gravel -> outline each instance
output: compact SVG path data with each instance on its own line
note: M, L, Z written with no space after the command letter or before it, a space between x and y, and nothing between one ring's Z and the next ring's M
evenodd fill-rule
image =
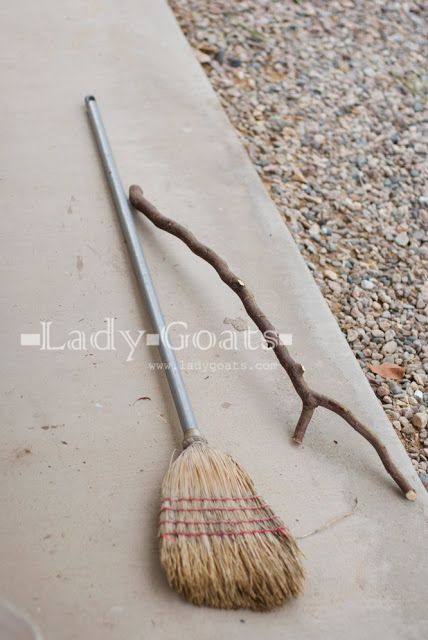
M427 280L428 246L428 111L427 106L428 84L428 8L424 2L381 0L337 0L312 2L285 0L216 0L170 0L171 6L198 59L209 78L259 174L285 220L341 328L427 488L428 444L426 425L428 421L428 284ZM367 364L389 362L403 366L406 372L400 382L387 380L369 371Z

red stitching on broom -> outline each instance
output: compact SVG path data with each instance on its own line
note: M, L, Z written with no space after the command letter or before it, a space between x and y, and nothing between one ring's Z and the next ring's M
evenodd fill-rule
M196 521L174 520L160 520L159 525L175 524L188 525L219 525L223 524L230 525L265 522L278 519L277 516L271 516L269 517L256 519L242 520L221 520L205 522L206 521Z
M260 500L262 496L250 496L246 497L215 497L211 498L205 497L192 497L170 498L164 498L162 502L170 502L174 501L178 502L183 501L225 501L256 500Z
M172 507L168 507L166 506L161 508L159 513L166 511L200 512L223 511L250 511L266 509L270 509L269 505L263 504L259 506L226 507L208 507L204 508Z
M183 536L188 537L213 536L230 536L249 535L261 533L287 533L287 530L283 527L278 527L273 529L245 530L240 531L236 532L171 532L159 534L159 538L169 537L171 536L176 537Z

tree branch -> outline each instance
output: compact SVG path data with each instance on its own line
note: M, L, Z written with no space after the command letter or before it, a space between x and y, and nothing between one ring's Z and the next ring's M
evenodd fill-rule
M273 325L262 311L256 302L253 294L246 284L231 271L227 263L210 248L202 243L186 228L177 222L163 215L145 198L140 187L135 185L130 187L130 203L142 213L157 227L164 230L180 239L197 255L206 261L215 269L222 280L238 295L248 314L265 337L274 344L273 350L278 360L287 373L295 390L302 401L302 410L293 437L295 443L301 443L314 412L317 407L323 407L337 414L372 445L377 452L386 470L397 484L408 500L416 500L416 492L394 463L391 458L387 449L377 435L355 417L348 409L333 399L311 389L304 380L304 367L294 360L286 346L281 343L279 334Z

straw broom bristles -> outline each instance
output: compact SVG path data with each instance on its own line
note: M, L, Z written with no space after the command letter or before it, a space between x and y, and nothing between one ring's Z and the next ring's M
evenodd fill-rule
M284 524L256 492L252 480L244 469L230 456L208 446L205 442L197 441L187 447L171 465L163 481L159 531L161 563L165 571L169 584L193 604L228 609L246 608L259 611L267 611L284 603L288 598L297 596L302 590L304 578L299 549Z

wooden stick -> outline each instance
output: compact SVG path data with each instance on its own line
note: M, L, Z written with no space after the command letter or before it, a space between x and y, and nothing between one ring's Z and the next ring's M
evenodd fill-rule
M197 255L209 263L217 272L220 277L238 296L242 302L248 314L262 333L268 335L275 343L273 350L278 360L287 373L295 390L302 401L302 410L293 437L294 441L299 444L303 441L304 435L316 408L323 407L337 414L348 424L371 444L377 452L386 470L402 491L407 499L412 501L416 500L416 492L394 463L386 447L376 434L354 416L351 411L335 400L310 388L304 379L304 366L294 360L286 346L281 343L279 334L273 325L259 307L251 291L244 282L231 271L227 263L210 248L202 243L184 226L160 213L144 196L142 189L134 184L130 189L129 196L131 204L142 213L157 227L175 236L181 240Z

